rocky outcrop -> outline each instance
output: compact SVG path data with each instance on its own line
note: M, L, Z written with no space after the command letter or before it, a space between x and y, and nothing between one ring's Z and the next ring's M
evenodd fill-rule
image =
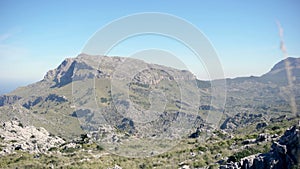
M63 139L56 136L51 135L46 129L42 128L37 128L33 126L23 126L23 125L20 121L16 120L11 120L13 121L3 122L0 127L0 133L1 147L0 156L3 155L12 153L16 150L26 151L32 153L44 153L50 149L50 148L57 147L65 142Z
M22 105L24 107L28 109L29 109L34 106L40 103L43 99L42 97L31 97L27 102Z
M39 104L40 103L49 101L59 103L67 102L69 100L64 96L60 96L56 94L50 94L47 96L37 96L39 97L34 96L30 97L27 102L25 102L22 106L28 109L29 109L34 106Z
M127 118L124 118L121 123L121 124L117 126L117 128L123 131L125 131L131 134L135 133L135 128L134 123L131 119Z
M73 59L71 58L66 58L57 69L52 70L48 71L44 78L44 79L54 81L55 83L55 85L51 87L58 87L63 86L71 82L72 82L72 78L75 66L77 62Z
M44 77L43 81L54 82L54 85L50 88L60 87L64 86L70 83L74 80L79 80L87 78L93 78L96 73L96 69L95 68L92 64L86 62L88 61L81 58L83 57L78 56L77 58L68 58L66 59L55 69L48 71Z
M268 123L266 122L261 122L257 124L256 127L257 130L261 129L268 126Z
M49 94L45 99L45 101L51 101L60 103L68 101L66 97L65 96L61 96L54 94Z
M9 96L11 95L2 95L4 96L0 96L0 106L8 105L13 104L17 101L21 99L21 97L14 95Z
M287 116L286 115L282 115L278 117L274 117L269 120L273 123L279 122L283 122L282 121L287 119Z
M300 159L300 124L296 125L298 126L294 126L287 130L284 134L279 140L274 142L271 147L271 151L267 153L263 154L259 154L253 155L243 158L242 158L240 162L232 162L226 165L219 166L222 169L290 169L299 167Z
M252 144L259 144L261 142L267 142L274 141L278 139L278 135L277 134L271 135L270 135L266 133L262 133L258 135L256 139L247 139L242 142L243 145Z
M220 127L221 129L226 130L233 130L239 127L241 127L246 126L250 124L254 124L257 123L263 119L264 119L263 115L261 114L242 113L241 113L239 113L234 116L230 117L227 118Z
M66 85L74 81L89 79L94 78L112 78L113 75L115 78L122 79L126 76L132 76L126 73L131 72L132 68L143 71L137 72L132 80L139 83L146 84L156 84L165 79L170 80L196 80L196 77L190 72L186 70L178 70L160 65L150 64L140 60L131 58L113 57L81 54L74 58L67 58L55 69L48 71L44 77L43 81L49 82L53 84L51 88L61 87ZM119 69L121 69L122 73L118 72Z

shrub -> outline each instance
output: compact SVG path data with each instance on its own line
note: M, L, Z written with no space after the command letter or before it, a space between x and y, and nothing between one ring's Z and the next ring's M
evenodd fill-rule
M104 97L100 98L101 102L101 103L105 103L109 100L106 98L102 98Z
M200 161L195 161L193 162L193 166L194 168L198 168L206 166L206 164L204 160L198 160Z
M49 151L57 151L59 149L56 147L52 147L47 150Z
M250 148L236 153L233 155L229 157L227 161L229 162L233 161L231 162L237 162L241 160L242 158L255 154L260 153L260 151L256 149Z
M274 130L272 131L277 130L281 128L279 126L275 126L270 129Z
M70 147L68 148L66 148L61 151L64 153L72 153L76 151L76 148Z
M96 149L100 151L104 150L104 148L102 146L98 145L97 144Z
M198 149L197 150L204 152L208 151L207 150L207 148L205 147L200 146L196 148Z

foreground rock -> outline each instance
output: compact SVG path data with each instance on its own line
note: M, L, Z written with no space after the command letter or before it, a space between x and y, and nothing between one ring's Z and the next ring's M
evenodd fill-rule
M271 151L269 153L263 154L259 154L253 155L243 158L240 162L230 163L229 164L220 166L221 169L290 169L299 167L300 157L300 124L296 125L298 126L294 126L287 130L284 134L278 141L273 143L271 147Z
M25 126L20 122L16 120L11 120L13 121L3 122L0 127L0 132L1 148L0 155L10 154L17 150L21 150L30 152L31 153L44 153L49 149L65 143L63 139L56 136L52 136L46 129L42 128L37 128L33 126Z

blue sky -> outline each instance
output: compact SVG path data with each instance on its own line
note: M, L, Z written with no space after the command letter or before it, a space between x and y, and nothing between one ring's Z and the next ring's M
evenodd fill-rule
M82 1L78 0L50 1L33 1L1 0L0 5L0 83L0 93L8 92L17 86L24 85L40 80L48 70L56 67L67 57L74 57L79 54L87 41L96 31L112 21L124 16L144 12L160 12L175 15L191 23L204 33L216 49L226 77L233 77L254 75L258 76L264 74L277 62L283 59L279 46L280 42L276 20L280 21L284 31L284 37L289 56L299 57L300 53L300 24L299 20L300 12L300 2L296 0L239 1L235 0L227 1L223 0L213 1L179 1L173 0L155 1L144 1L140 0L126 1ZM129 43L123 43L123 48L117 49L111 54L122 56L130 53L125 47L135 49L157 47L156 37L151 37L149 42L141 45L138 37ZM195 69L197 65L187 56L181 58L185 63ZM193 72L201 78L206 78L205 73ZM131 48L136 44L140 44L138 48Z

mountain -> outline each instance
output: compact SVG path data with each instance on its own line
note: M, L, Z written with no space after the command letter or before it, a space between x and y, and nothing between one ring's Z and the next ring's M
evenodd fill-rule
M299 113L293 111L291 107L291 97L294 97L296 110L300 110L300 87L299 82L300 76L299 72L300 64L300 58L288 58L283 60L278 63L267 73L259 77L246 77L231 79L227 79L227 89L226 112L231 116L237 113L252 113L265 114L269 120L271 115L280 115L285 114L289 116L294 116ZM290 84L288 83L287 70L291 71L290 72L291 80ZM288 70L286 69L286 65L290 65Z
M290 57L283 60L282 60L273 66L270 71L258 77L253 76L249 77L242 77L231 79L226 79L230 82L233 81L235 82L252 81L263 83L274 83L281 86L288 85L288 77L287 73L289 70L290 74L292 83L297 84L299 83L300 79L300 58L296 58Z
M191 72L154 64L150 64L136 59L120 57L94 56L81 54L75 58L67 58L55 69L48 71L42 80L33 84L19 88L10 93L0 96L0 113L1 117L0 134L0 140L4 142L0 143L0 168L23 166L22 160L28 164L38 164L42 167L64 167L68 165L93 166L99 165L108 168L113 165L128 168L151 168L156 167L164 169L166 165L182 168L190 166L194 168L223 165L223 167L231 167L227 162L235 161L231 165L246 165L245 160L251 163L261 159L268 164L270 157L281 160L280 165L285 163L279 148L286 146L288 155L293 158L297 158L289 142L285 143L279 137L287 128L299 120L291 107L291 97L293 95L297 110L300 110L299 58L288 58L278 63L267 73L259 77L246 77L231 79L226 79L226 102L225 106L211 102L220 95L213 95L214 92L221 95L213 84L219 81L205 81L197 79ZM279 140L280 145L271 146L276 150L269 151L272 141ZM218 118L214 124L209 121L209 117ZM103 148L107 152L122 156L115 156L102 152ZM287 74L291 74L293 82L288 81ZM290 65L290 73L286 73L286 65ZM151 156L151 158L133 158L131 157L145 157ZM246 157L257 153L263 153L255 156ZM27 151L35 156L22 152ZM299 128L295 131L299 134Z
M82 54L75 58L66 58L56 69L48 71L42 80L38 82L18 89L0 98L0 111L3 121L11 119L15 117L23 123L46 128L49 132L67 139L71 139L85 132L94 132L95 138L100 139L102 143L106 142L109 147L114 140L113 137L117 136L124 139L117 139L124 145L126 141L128 144L132 142L126 135L142 138L161 139L178 139L188 135L204 121L206 114L198 114L200 97L196 79L194 75L188 71L184 70L180 70L160 65L146 63L140 60L130 58L99 56L93 56ZM109 134L102 134L109 130Z
M286 85L289 83L288 80L288 71L290 72L291 76L290 78L291 82L296 84L300 82L300 58L294 58L290 57L288 58L283 60L276 64L268 73L264 74L261 78L263 81L275 83L280 83L284 85Z
M298 111L300 101L299 78L300 58L288 58L279 62L267 73L259 77L247 77L231 79L227 79L227 96L225 110L221 107L211 105L211 86L209 81L203 81L196 79L194 75L188 71L176 69L159 65L146 63L140 60L130 58L99 56L93 56L81 54L75 58L67 58L55 69L48 71L42 80L38 82L25 87L21 87L10 93L0 97L0 112L3 118L8 120L15 116L25 123L47 128L50 132L70 138L84 131L95 131L103 124L109 124L131 134L138 134L147 137L151 135L160 135L161 130L170 130L170 126L174 127L175 121L185 119L183 126L191 125L197 128L200 122L205 122L208 112L225 112L224 120L239 113L247 113L266 114L269 119L274 115L282 115L282 111L288 115L292 115L289 91L293 90ZM292 76L292 87L287 86L287 64ZM145 129L145 123L154 130L151 132ZM173 123L166 124L165 120L173 118ZM173 133L173 137L178 134L187 134L186 131L179 131L183 133ZM227 126L221 123L219 125Z

